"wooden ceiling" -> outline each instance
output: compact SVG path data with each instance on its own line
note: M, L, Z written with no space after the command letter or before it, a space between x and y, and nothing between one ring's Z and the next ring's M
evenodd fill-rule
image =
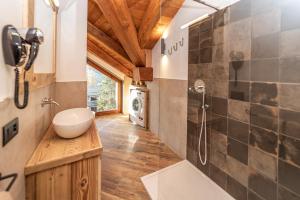
M163 33L179 9L182 5L184 0L88 0L88 51L102 59L126 75L135 79L143 80L152 79L152 71L150 60L148 57L152 55L146 50L152 49ZM138 77L133 77L136 73ZM139 74L140 71L144 72Z

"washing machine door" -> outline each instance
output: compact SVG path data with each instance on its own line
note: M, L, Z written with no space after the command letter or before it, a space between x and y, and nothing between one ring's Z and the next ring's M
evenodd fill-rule
M138 116L141 112L142 106L142 102L140 98L138 97L137 97L132 100L132 106L131 104L132 109L135 114L136 115Z

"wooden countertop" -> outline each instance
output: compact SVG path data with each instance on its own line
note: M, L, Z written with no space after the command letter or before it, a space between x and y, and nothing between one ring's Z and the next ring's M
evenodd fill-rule
M84 159L96 156L100 156L103 148L101 142L97 129L95 122L94 121L92 125L86 133L79 137L72 139L64 139L57 136L52 124L38 146L30 159L26 164L24 174L28 175L45 170L67 164Z

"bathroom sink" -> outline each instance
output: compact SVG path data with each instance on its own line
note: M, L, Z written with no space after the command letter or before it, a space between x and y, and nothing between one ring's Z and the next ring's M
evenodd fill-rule
M60 137L65 138L73 138L77 137L81 135L87 131L91 125L94 119L95 115L94 113L86 108L73 108L75 109L71 109L60 112L56 114L53 120L54 129L55 131Z

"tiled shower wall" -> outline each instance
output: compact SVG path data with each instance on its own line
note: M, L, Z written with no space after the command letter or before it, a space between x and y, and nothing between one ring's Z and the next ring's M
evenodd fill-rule
M203 79L206 84L207 94L205 102L211 106L207 111L208 141L208 163L202 167L198 157L198 142L202 116L201 103L201 95L190 91L188 95L188 120L187 159L191 162L234 197L238 199L295 200L300 198L300 2L296 0L242 0L236 4L224 10L218 12L204 21L191 27L189 31L189 69L188 86L192 87L196 79Z

